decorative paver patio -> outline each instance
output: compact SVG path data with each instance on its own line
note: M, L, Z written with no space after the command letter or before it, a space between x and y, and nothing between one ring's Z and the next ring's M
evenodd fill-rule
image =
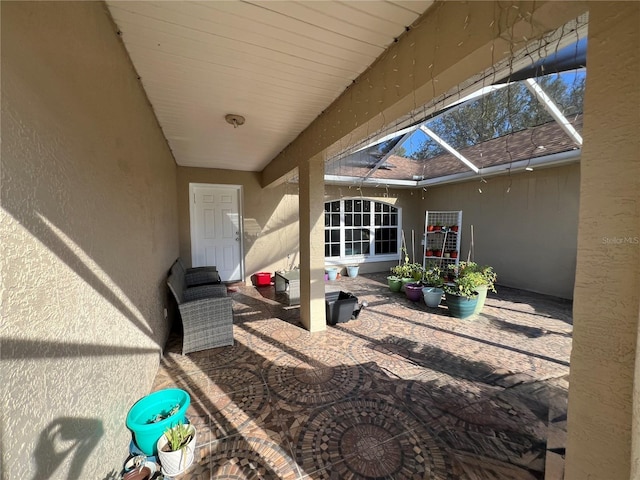
M299 307L291 307L270 287L231 286L230 291L234 301L234 345L180 356L181 337L172 333L153 389L176 387L188 390L193 400L187 416L198 426L198 460L180 479L398 479L470 480L561 479L563 474L566 409L572 326L570 301L504 288L489 296L482 314L467 320L452 319L444 305L434 309L407 300L404 294L389 292L383 274L370 274L327 283L327 291L346 290L369 304L355 320L328 327L325 332L310 334L299 324Z

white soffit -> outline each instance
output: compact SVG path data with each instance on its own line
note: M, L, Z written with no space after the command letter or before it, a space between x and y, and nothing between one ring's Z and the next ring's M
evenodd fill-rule
M155 2L106 1L109 9L178 164L184 166L260 171L326 108L399 36L432 4L432 0L411 1L262 1L258 2L224 1L187 2L161 1ZM223 118L230 113L244 116L247 123L235 129Z

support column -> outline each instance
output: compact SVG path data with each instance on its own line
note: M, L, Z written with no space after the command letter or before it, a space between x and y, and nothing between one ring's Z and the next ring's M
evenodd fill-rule
M566 480L625 480L639 476L640 449L638 434L640 388L633 380L639 376L636 370L640 311L640 122L638 79L640 75L640 5L635 2L589 2L589 31L582 158L577 263L574 296L574 326L569 393Z
M311 332L326 330L325 305L324 254L324 163L319 155L308 161L301 161L299 167L299 231L300 253L300 313L301 321L305 328Z

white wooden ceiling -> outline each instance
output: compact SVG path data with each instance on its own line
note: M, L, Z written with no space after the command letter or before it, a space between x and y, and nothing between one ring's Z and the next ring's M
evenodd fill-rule
M386 1L210 1L193 2L171 1L111 1L107 4L178 164L184 166L260 171L328 106L410 25L432 4L434 0ZM236 129L225 121L225 114L246 116L246 123Z

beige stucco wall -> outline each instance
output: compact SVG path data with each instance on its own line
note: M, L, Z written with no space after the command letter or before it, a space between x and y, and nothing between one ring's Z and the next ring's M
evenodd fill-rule
M179 217L180 254L187 265L191 265L191 250L189 188L190 183L237 185L242 186L243 226L243 241L245 268L245 281L250 282L251 276L257 272L274 272L278 270L287 270L299 264L298 186L294 184L283 184L270 188L262 188L259 183L260 173L251 172L183 167L177 167L177 198Z
M478 193L479 181L472 181L418 190L370 188L325 185L324 201L360 197L390 203L402 209L402 222L409 254L415 251L416 261L421 262L425 210L463 210L463 224L461 258L466 259L470 240L470 225L474 225L475 259L478 263L492 265L499 274L499 284L565 298L572 298L574 285L579 191L579 163L566 166L536 169L532 172L515 173L511 176L491 177L481 185L483 193ZM181 254L188 263L191 257L188 191L189 183L213 183L242 185L244 200L244 239L247 282L254 272L286 269L299 264L298 227L298 188L296 183L261 189L256 173L178 167ZM388 271L396 262L374 262L361 264L360 273Z
M574 326L568 411L567 480L599 479L604 480L638 479L640 475L640 446L638 441L640 414L638 378L638 331L640 312L640 136L640 91L638 84L640 72L640 5L636 2L592 2L590 6L589 42L581 171L577 266L574 299Z
M461 241L461 259L467 259L471 235L471 224L474 228L474 261L493 266L498 275L499 284L565 298L572 298L575 272L579 194L580 168L579 163L566 166L549 168L538 168L531 172L524 172L487 178L485 183L475 180L462 183L427 188L427 192L417 192L402 203L406 205L404 212L405 231L424 229L424 210L463 210L463 225Z
M98 2L1 2L2 65L1 252L1 318L2 478L103 479L119 471L127 454L130 435L124 424L128 408L149 390L169 328L163 316L166 272L178 252L175 163L104 5Z

